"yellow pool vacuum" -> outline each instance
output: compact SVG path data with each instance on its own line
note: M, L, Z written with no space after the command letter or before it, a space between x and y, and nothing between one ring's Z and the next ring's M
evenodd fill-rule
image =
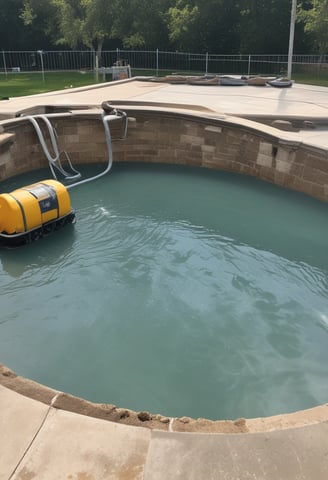
M105 175L110 171L113 161L111 134L109 124L118 120L121 124L122 132L119 139L125 139L127 134L128 119L126 113L113 107L109 102L102 102L103 111L101 116L104 128L108 154L107 166L102 172L94 176L80 180L65 186L57 180L57 174L61 175L66 182L80 179L81 175L73 166L67 153L59 149L57 142L57 134L49 119L50 115L38 115L26 117L33 125L44 153L49 163L51 171L55 179L47 180L17 189L9 193L0 193L0 245L15 246L30 243L68 224L76 223L75 213L72 209L68 189L78 186L97 179ZM52 154L49 149L40 125L47 130L53 152ZM61 162L62 155L66 159L68 170L64 168Z
M10 246L16 246L32 242L57 230L68 224L75 223L75 213L72 209L69 195L66 187L58 181L50 179L20 188L9 193L0 194L0 243Z

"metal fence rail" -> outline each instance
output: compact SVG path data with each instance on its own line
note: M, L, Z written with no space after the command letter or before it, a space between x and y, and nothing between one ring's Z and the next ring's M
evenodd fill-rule
M219 74L268 74L277 75L287 71L288 55L232 55L187 53L181 52L168 52L157 50L150 51L144 50L127 50L117 49L103 52L100 66L109 67L119 60L125 60L130 64L132 69L150 71L157 74L161 71L180 72L214 73ZM86 50L45 51L41 50L35 51L2 51L0 58L0 72L6 73L52 71L74 71L84 70L94 71L96 63L94 51ZM323 57L316 55L293 55L293 67L312 66L328 66L328 55Z

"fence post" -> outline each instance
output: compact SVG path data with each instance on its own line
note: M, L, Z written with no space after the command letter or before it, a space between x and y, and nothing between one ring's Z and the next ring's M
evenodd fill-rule
M2 49L3 60L4 68L6 79L8 78L7 69L6 67L5 54L4 50Z
M43 52L42 50L38 50L37 52L40 56L41 65L42 75L43 82L45 82L44 66L43 59Z
M251 56L249 53L248 60L248 76L250 76L251 64Z
M116 61L118 61L120 59L119 48L117 48L116 51L116 57L117 55Z
M95 81L98 82L98 78L97 61L96 52L93 48L92 51L92 55L93 69Z
M208 51L206 54L206 63L205 74L209 73L208 72Z
M90 52L90 64L91 70L93 73L94 69L94 59L93 54L93 50L91 47Z
M159 70L159 50L157 47L156 52L156 76L158 76Z

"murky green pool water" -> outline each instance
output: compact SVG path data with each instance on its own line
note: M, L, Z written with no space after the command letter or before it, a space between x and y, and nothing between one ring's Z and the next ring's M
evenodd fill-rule
M72 203L77 213L77 224L31 245L18 249L0 251L0 361L23 375L55 388L98 402L114 403L122 407L174 416L206 417L211 419L263 416L315 406L328 400L327 366L328 362L328 238L327 205L304 196L256 180L213 171L167 166L115 164L109 176L70 190ZM12 180L0 186L3 192L39 179L34 174ZM42 172L41 178L50 177Z

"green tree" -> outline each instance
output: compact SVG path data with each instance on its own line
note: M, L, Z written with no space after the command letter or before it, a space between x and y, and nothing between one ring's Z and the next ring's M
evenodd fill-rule
M0 37L14 49L20 40L25 49L35 41L38 48L45 48L45 42L74 48L85 46L96 51L99 62L104 42L106 46L115 41L122 42L124 47L152 49L159 48L164 50L175 49L193 52L228 53L287 53L288 46L291 4L292 0L90 0L0 0ZM298 0L301 6L295 33L294 52L307 53L315 43L321 52L326 50L326 12L328 0ZM19 25L21 20L16 16L21 7L24 25ZM10 28L21 33L18 35L10 35Z
M187 50L193 49L193 44L195 37L195 32L197 21L199 18L199 10L197 5L191 5L182 0L178 0L175 6L170 7L166 15L169 32L169 38L173 45L180 50Z
M220 52L230 53L239 48L239 37L238 33L239 19L239 11L238 2L231 2L231 0L207 0L206 2L202 0L178 0L175 6L170 8L167 15L170 40L174 43L177 48L184 50Z
M203 51L219 53L239 53L239 46L240 42L239 33L240 13L238 1L224 0L209 0L205 2L199 0L198 3L200 12L199 25L199 42Z
M291 13L291 1L281 0L240 0L240 10L241 16L240 27L241 49L241 53L269 53L267 54L287 53L289 42L290 19Z
M121 39L125 48L167 48L168 42L168 33L165 16L167 10L174 0L121 0L116 3L114 26L114 33L115 37Z
M26 27L31 31L35 30L36 28L45 35L52 44L56 41L58 32L58 23L57 12L51 1L47 0L23 0L21 3L20 13L19 17ZM41 45L44 49L44 45Z
M24 25L20 15L23 4L23 0L0 0L0 48L7 50L20 50L45 48L49 48L50 43L42 28L36 22L32 27Z
M83 45L95 51L98 65L100 62L103 43L106 38L111 38L113 31L113 14L115 6L115 0L25 0L22 15L25 24L32 24L40 18L40 15L44 15L44 8L48 12L43 26L45 31L55 39L55 43L59 45L67 45L73 48Z
M313 44L318 50L321 57L322 57L328 52L328 0L311 0L304 3L301 3L298 8L297 17L298 22L302 22L304 25L304 31L312 40Z

